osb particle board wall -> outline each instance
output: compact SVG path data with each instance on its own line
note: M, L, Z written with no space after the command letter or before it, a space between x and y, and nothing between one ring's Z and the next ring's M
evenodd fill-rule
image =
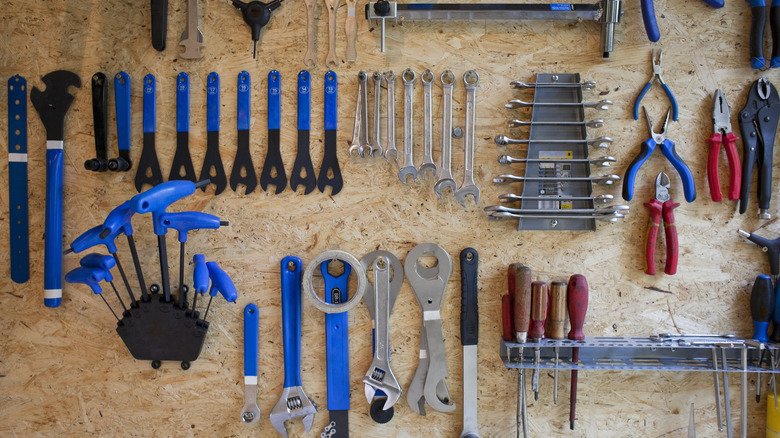
M402 259L415 244L430 241L441 244L456 261L442 310L449 370L448 386L458 407L453 413L413 414L402 395L392 423L377 426L369 417L360 380L371 360L370 320L363 305L350 312L352 408L350 416L352 436L458 436L461 428L461 363L457 253L467 245L480 251L479 425L483 437L515 436L516 372L505 369L498 358L500 295L506 290L505 266L518 260L532 267L536 279L552 281L580 272L588 276L591 300L585 328L590 336L643 336L661 332L702 332L750 334L748 299L753 278L769 270L764 254L738 236L736 229L757 229L755 195L748 214L738 215L734 202L712 203L704 181L713 91L722 87L735 113L743 106L750 83L762 75L748 67L749 8L737 0L716 11L699 0L655 1L662 35L664 77L680 102L680 120L667 131L695 175L699 197L675 210L681 243L678 275L649 277L641 271L647 214L642 204L652 196L654 175L665 169L672 177L672 196L683 199L680 180L658 152L642 168L628 218L590 233L516 232L514 221L488 223L482 210L508 189L491 184L493 175L506 171L495 160L502 151L491 142L514 114L502 108L512 79L533 80L535 72L578 72L599 85L585 97L615 101L609 112L587 115L607 119L605 128L591 132L616 139L607 152L620 160L613 172L621 175L648 135L644 123L631 120L632 99L650 76L650 44L644 35L638 3L625 1L623 21L616 29L616 50L608 61L600 58L598 23L514 22L411 23L387 26L387 53L380 54L378 28L358 17L358 62L339 62L339 157L346 185L339 195L285 193L195 193L172 209L206 211L231 222L229 228L191 233L186 254L203 253L223 266L239 288L238 304L216 302L209 317L212 324L201 356L187 372L170 362L158 370L132 358L114 331L113 317L87 288L65 285L62 307L49 309L42 306L45 165L44 132L32 106L28 106L31 280L19 286L3 275L0 301L0 431L7 435L274 436L267 416L283 389L279 262L288 253L308 261L325 249L343 249L359 257L375 249L387 249ZM305 7L299 2L285 1L263 31L257 61L251 58L250 32L228 1L201 0L201 24L206 46L203 60L180 60L178 41L185 22L186 1L171 0L166 52L151 49L148 3L115 0L28 2L6 0L0 20L0 79L20 74L39 87L41 75L59 68L77 72L84 83L66 119L64 242L100 222L113 207L134 194L133 172L94 174L83 169L82 161L94 155L89 77L99 70L110 76L123 69L132 77L133 160L141 154L141 77L149 72L157 76L157 148L165 176L169 171L175 145L175 75L185 70L192 80L190 148L198 173L205 153L205 78L212 70L222 75L221 152L228 174L235 151L236 76L242 69L252 73L251 155L259 175L266 149L266 75L271 68L282 72L282 153L288 173L295 157L295 78L305 54ZM352 127L358 70L399 72L408 67L421 71L478 70L476 180L483 193L479 204L463 208L451 199L437 200L430 181L400 185L395 166L382 161L348 159L346 150ZM576 431L568 431L568 373L560 373L560 403L552 405L552 376L543 372L539 401L528 400L532 436L681 436L687 433L690 404L694 402L699 436L716 436L713 384L707 373L581 372ZM320 407L310 437L319 434L327 423L323 314L304 302L302 371L304 389ZM391 319L392 368L405 390L417 366L420 312L410 288L405 283ZM250 428L238 420L243 401L243 307L253 301L260 307L260 424ZM317 65L312 71L312 156L317 170L322 156L322 81L327 44L327 14L321 2L317 7ZM155 243L147 217L134 222L148 283L158 280ZM748 416L751 436L763 435L765 408L750 400ZM657 87L643 100L655 120L662 118L668 104ZM454 93L454 125L464 124L464 91L459 80ZM440 90L434 93L435 157L439 156ZM338 10L337 54L343 60L345 9ZM453 169L459 183L462 170L462 142L453 142ZM178 247L168 238L171 272L177 273ZM421 91L418 85L416 145L421 145ZM737 378L731 384L735 428L739 412ZM291 436L304 436L301 420L287 424ZM78 265L78 256L63 257L64 273ZM0 184L7 185L7 160L1 160ZM780 227L772 223L761 232L774 238ZM399 135L401 127L401 92L397 89ZM129 267L129 254L123 243L119 252ZM8 206L8 191L0 191L1 205ZM7 208L0 215L7 236ZM7 138L7 124L2 122L0 137ZM619 197L619 187L603 190ZM4 249L0 265L10 265ZM114 133L112 95L110 133ZM776 71L764 73L775 82Z

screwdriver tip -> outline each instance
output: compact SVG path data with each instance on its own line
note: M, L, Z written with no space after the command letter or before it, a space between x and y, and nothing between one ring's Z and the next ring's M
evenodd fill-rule
M756 403L760 403L760 395L756 395Z

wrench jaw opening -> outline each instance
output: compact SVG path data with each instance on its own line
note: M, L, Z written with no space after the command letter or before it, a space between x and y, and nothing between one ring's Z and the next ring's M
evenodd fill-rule
M413 181L417 181L418 175L417 169L413 166L406 166L399 170L398 177L405 185L407 182L406 176L412 175Z
M402 391L392 371L389 367L382 367L372 364L367 373L363 378L365 395L368 403L371 404L377 391L381 389L387 396L383 408L386 411L394 406L394 405L400 398Z
M437 181L434 186L434 191L440 200L442 199L443 189L450 189L454 196L457 191L457 185L453 178L442 178Z
M261 416L261 412L257 404L257 385L255 380L255 384L245 384L245 404L241 412L241 418L244 423L249 424L254 424L258 422Z
M458 202L464 207L466 206L466 196L472 196L476 206L479 202L480 195L480 191L473 182L469 184L462 187L455 192L455 196Z
M280 398L272 410L270 416L270 420L275 429L283 436L287 438L288 436L285 425L287 420L303 417L303 423L307 434L310 430L314 419L314 415L317 411L317 405L306 395L301 386L292 387L284 388Z

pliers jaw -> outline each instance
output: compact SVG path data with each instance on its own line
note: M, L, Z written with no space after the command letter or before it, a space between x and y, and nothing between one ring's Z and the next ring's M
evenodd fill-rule
M657 134L653 129L653 123L645 107L643 105L642 108L645 116L646 124L649 132L653 140L658 144L662 144L666 137L665 135L667 131L668 124L669 118L672 110L673 109L669 108L666 114L665 120L660 131Z
M658 49L656 57L656 50L653 48L652 55L652 63L653 73L651 77L640 92L635 100L633 110L634 119L638 120L639 117L638 112L641 101L645 95L651 88L653 83L657 80L663 89L670 102L672 111L672 119L677 122L678 118L678 106L675 97L668 86L662 78L662 50Z
M725 135L732 132L732 128L730 120L730 108L727 102L725 95L721 89L718 89L715 94L713 109L713 132Z

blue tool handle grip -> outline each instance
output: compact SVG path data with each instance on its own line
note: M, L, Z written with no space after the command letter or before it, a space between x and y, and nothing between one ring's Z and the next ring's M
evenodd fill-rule
M250 130L250 108L251 86L251 77L249 73L245 71L241 71L238 76L237 95L237 130Z
M71 284L84 284L89 286L95 294L101 294L103 289L99 286L99 282L105 279L105 271L98 268L88 268L82 266L72 270L65 275L65 281Z
M271 70L268 75L268 130L280 130L281 110L281 74L276 70Z
M633 108L633 114L634 120L638 120L639 116L640 103L643 98L652 86L652 82L647 82L635 100Z
M210 296L216 296L217 291L229 302L235 302L237 299L237 290L230 276L221 269L216 262L207 262L206 264L209 272L209 276L212 284Z
M103 231L103 227L101 224L90 229L83 233L72 242L70 248L73 252L78 253L95 246L100 245L105 245L109 253L113 254L117 252L117 248L114 242L115 234L111 234L101 238L101 234Z
M688 203L693 202L696 197L696 192L694 179L692 173L686 164L678 154L674 144L671 140L665 139L661 149L663 153L676 169L681 178L683 185L685 198Z
M337 130L338 110L337 102L338 88L337 76L332 70L326 73L324 81L324 130Z
M137 214L154 213L163 213L167 207L178 200L194 193L196 189L196 185L192 182L188 180L175 180L160 184L146 191L136 195L130 200L133 209Z
M460 254L461 276L461 314L460 318L461 340L461 344L465 346L478 344L478 328L479 324L478 319L478 268L479 256L477 251L472 248L466 248Z
M117 235L121 232L123 232L127 235L132 235L133 231L132 227L131 220L135 212L132 207L129 199L110 212L103 224L102 236Z
M258 359L258 343L259 321L259 312L257 307L254 303L250 303L245 307L244 314L244 377L257 377Z
M215 132L219 131L220 121L220 80L219 75L215 72L211 72L207 77L207 132Z
M187 212L165 213L161 214L160 219L164 228L169 229L175 229L178 233L178 238L180 243L186 242L188 232L197 229L217 229L222 224L219 217L207 213L191 211L185 211Z
M765 343L769 341L768 332L768 327L773 315L775 306L775 296L771 277L764 275L758 275L753 286L750 298L750 310L755 330L752 338L760 342Z
M108 270L112 269L116 265L116 261L112 256L96 253L91 253L79 259L80 266L90 268L98 268Z
M725 4L725 0L704 0L705 3L715 8L722 8Z
M143 90L143 133L155 133L156 117L156 79L152 74L148 74L144 77Z
M769 326L769 322L753 321L754 328L754 332L751 338L752 339L762 343L768 343L769 341L768 330Z
M334 314L329 313L325 314L326 326L326 337L327 401L329 410L350 410L349 395L350 386L349 373L348 311ZM344 272L336 278L328 273L328 261L321 263L320 268L323 278L326 304L338 304L343 302L347 299L346 295L349 285L349 278L351 271L351 266L343 262Z
M119 150L130 150L131 109L130 104L131 97L130 78L126 72L120 72L114 78L115 103L117 130L117 142Z
M193 270L193 287L196 293L204 294L208 291L210 278L209 276L209 272L204 255L196 254L193 258L194 269Z
M284 388L301 386L300 364L301 348L302 299L301 282L301 276L302 262L300 258L293 256L287 256L281 260L281 299L283 327L284 363L285 373Z
M310 73L305 70L299 72L298 76L297 99L297 129L309 131L310 130L311 106L311 86Z
M640 152L634 159L628 167L624 176L623 182L622 195L626 201L631 201L633 196L635 180L639 169L649 156L653 149L651 146L652 139L649 139L642 143Z
M61 304L62 288L62 219L63 197L63 160L62 141L47 141L49 145L57 144L53 147L47 146L47 171L45 214L45 241L44 264L44 303L46 307L57 307Z
M660 32L658 27L654 9L653 0L640 0L644 25L648 38L652 42L657 42L660 38Z
M780 1L776 0L773 0L770 10L770 25L772 36L772 56L770 62L770 68L776 68L780 67Z
M672 117L673 121L677 121L679 116L678 111L678 104L674 95L671 91L667 84L661 84L662 87L670 102L672 106Z
M182 71L177 78L177 86L176 90L177 102L177 132L189 132L189 118L190 96L190 84L188 75Z
M766 22L766 4L765 0L748 0L752 13L751 17L750 40L749 46L751 59L750 62L752 68L757 69L763 68L766 63L763 50L763 38Z

